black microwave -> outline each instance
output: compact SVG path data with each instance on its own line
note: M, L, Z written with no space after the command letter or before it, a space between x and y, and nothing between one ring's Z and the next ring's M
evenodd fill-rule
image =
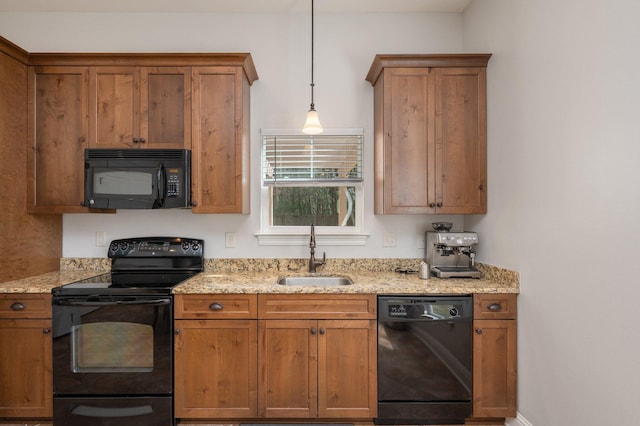
M84 206L92 208L123 209L153 209L186 208L191 207L191 151L186 149L91 149L85 149L84 192Z

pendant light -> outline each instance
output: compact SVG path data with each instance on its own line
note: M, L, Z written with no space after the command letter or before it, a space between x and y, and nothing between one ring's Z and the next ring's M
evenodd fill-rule
M318 114L315 109L314 100L314 0L311 0L311 85L310 83L311 91L311 99L310 108L307 114L306 121L302 130L303 133L310 134L318 134L323 132L322 126L319 120Z

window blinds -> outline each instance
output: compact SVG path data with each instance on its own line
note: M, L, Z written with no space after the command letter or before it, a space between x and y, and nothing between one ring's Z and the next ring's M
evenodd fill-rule
M263 135L262 157L263 181L264 185L305 185L320 184L329 186L362 181L363 135L345 135L322 135Z

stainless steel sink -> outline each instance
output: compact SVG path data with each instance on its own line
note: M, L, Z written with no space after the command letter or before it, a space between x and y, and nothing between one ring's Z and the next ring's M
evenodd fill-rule
M331 286L352 285L353 283L349 277L343 276L290 276L286 277L280 277L276 283L280 285L295 286Z

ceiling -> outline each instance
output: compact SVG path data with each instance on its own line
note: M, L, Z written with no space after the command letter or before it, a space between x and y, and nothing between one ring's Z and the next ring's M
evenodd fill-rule
M283 13L309 9L310 0L0 0L0 12L143 12L178 13ZM462 12L473 0L315 0L315 11L345 13L356 12L379 13L444 12L455 13Z

